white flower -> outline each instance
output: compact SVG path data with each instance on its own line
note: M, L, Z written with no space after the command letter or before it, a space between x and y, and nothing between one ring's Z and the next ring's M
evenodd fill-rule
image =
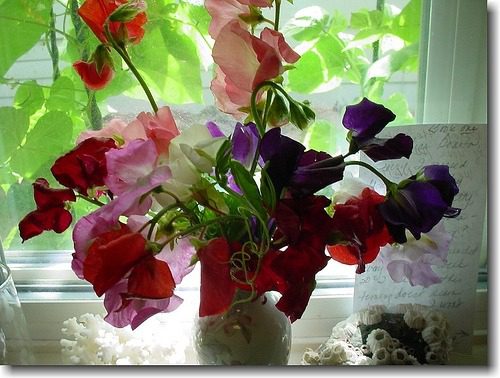
M425 234L421 234L421 238L417 240L408 232L407 237L408 241L403 244L386 245L380 249L379 258L386 268L391 278L396 282L401 282L406 279L413 286L418 285L427 287L433 284L441 282L440 277L432 270L432 266L437 265L444 265L447 260L448 249L451 241L451 235L445 231L443 222L441 221L429 232Z

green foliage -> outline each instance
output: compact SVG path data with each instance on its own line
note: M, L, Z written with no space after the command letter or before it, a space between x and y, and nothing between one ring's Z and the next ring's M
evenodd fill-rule
M48 29L48 24L49 12L52 5L52 0L41 0L37 1L25 0L16 0L14 1L6 1L0 4L0 41L8 41L8 45L4 42L0 51L0 76L4 76L14 62L21 56L28 51L39 41L41 37Z
M202 103L201 80L201 68L196 39L196 35L207 33L208 24L206 12L202 6L198 6L182 1L177 3L167 0L157 0L148 2L149 21L146 25L146 37L138 44L130 49L131 58L145 77L147 82L155 91L161 99L169 103L175 103L179 104L193 102ZM192 15L200 18L200 22L197 23L190 19Z
M29 126L29 118L25 111L11 107L0 107L0 139L3 143L0 143L0 163L5 164L10 158L10 157L23 140Z
M26 136L26 141L13 154L10 162L10 166L13 171L26 178L34 178L33 174L46 162L54 159L67 150L70 146L70 140L72 133L72 122L70 117L61 111L49 111L40 118Z
M18 86L14 99L14 105L16 108L20 108L24 110L28 115L32 115L42 107L45 101L45 97L44 95L43 88L37 84L35 80L31 80L25 82Z
M115 64L115 77L107 87L97 92L87 91L70 65L75 61L88 58L99 42L83 23L77 24L68 6L63 30L56 30L58 36L66 37L58 56L60 75L51 85L43 86L33 80L14 83L5 77L12 65L50 32L50 9L56 2L52 0L0 0L0 81L16 87L13 106L0 108L0 217L5 220L0 235L5 246L19 245L17 234L18 214L25 214L34 208L31 180L43 175L49 175L54 159L71 148L76 137L83 129L100 127L101 115L98 110L107 111L104 106L110 97L123 94L145 98L138 83L116 52L111 53ZM288 89L303 94L320 93L333 90L343 83L356 84L359 89L359 97L365 96L390 108L397 116L396 123L409 123L413 120L407 101L401 93L387 95L383 90L396 72L417 72L418 62L421 0L410 0L407 6L398 13L393 13L388 1L384 10L357 10L349 18L336 11L327 11L318 7L310 7L300 10L285 26L284 33L296 41L302 57L288 75ZM203 55L211 43L207 37L210 18L202 3L185 0L147 0L148 20L145 37L140 43L129 47L131 57L155 95L165 103L203 103L201 73L210 58ZM236 206L251 208L263 214L262 202L269 208L275 207L276 195L264 169L259 187L239 164L231 160L229 145L216 158L223 168L218 172L222 185L227 171L231 170L244 195ZM307 130L305 142L308 147L332 153L342 143L343 133L338 133L326 120L316 120ZM48 234L37 238L37 245L52 247L71 247L71 235L55 238ZM372 54L387 37L399 39L402 49L383 51L378 48L380 56ZM315 117L306 109L293 106L295 123L307 124ZM72 208L77 216L86 214L88 203L79 202ZM277 98L274 108L283 108L282 98Z

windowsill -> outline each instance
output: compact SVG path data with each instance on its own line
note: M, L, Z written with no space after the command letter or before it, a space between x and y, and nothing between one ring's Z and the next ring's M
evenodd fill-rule
M22 304L30 333L34 341L34 349L38 365L61 365L62 361L59 340L64 337L61 330L64 320L86 313L104 313L102 301L95 300L48 300L44 301L24 300ZM289 365L299 365L305 348L315 349L328 338L334 325L348 317L352 310L352 288L349 289L330 289L328 294L324 290L322 295L317 294L312 297L303 317L292 324L292 347ZM471 354L450 353L450 365L487 365L488 361L487 336L487 290L478 290L475 320L474 345ZM186 293L183 312L179 310L170 314L165 314L165 323L175 324L189 321L197 310L196 292ZM196 364L194 353L188 351L186 355L186 365Z

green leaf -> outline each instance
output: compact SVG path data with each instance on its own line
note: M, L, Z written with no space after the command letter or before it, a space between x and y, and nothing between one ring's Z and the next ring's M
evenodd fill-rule
M28 0L11 0L0 3L0 46L4 47L0 51L0 77L4 76L17 59L27 52L39 41L41 37L48 29L49 12L52 5L52 0L40 0L36 1Z
M269 213L272 213L276 205L277 198L275 189L271 179L267 171L267 166L261 170L261 183L260 187L262 195L263 204L267 208Z
M26 137L26 142L20 148L15 151L10 164L13 171L27 178L31 178L34 173L48 161L56 158L69 147L72 134L72 123L71 118L61 111L51 111L42 116Z
M325 10L317 6L312 6L301 9L297 12L292 19L289 20L285 26L285 32L290 34L296 41L311 41L320 37L327 28L329 17Z
M16 108L20 108L24 110L28 115L32 115L42 107L45 101L45 99L42 87L38 85L35 80L31 80L23 83L19 86L15 94L14 101L14 105Z
M383 22L383 13L378 10L372 10L370 11L366 9L361 10L356 12L351 13L351 21L350 23L352 28L358 29L362 29L373 28L373 29L381 27Z
M357 48L362 48L368 46L366 45L371 45L375 42L381 39L381 37L388 31L381 28L372 28L370 29L364 29L357 33L353 39L347 45L345 49L346 50Z
M264 220L266 216L266 212L263 206L262 199L258 188L253 178L243 165L237 161L233 160L230 164L231 172L232 173L236 183L242 192L243 194L243 200L248 203L255 212Z
M419 41L420 37L421 4L421 0L410 0L410 2L406 5L398 16L394 20L390 32L395 35L410 43L414 43Z
M347 56L343 51L345 44L338 38L327 35L319 39L315 47L322 60L322 64L327 72L327 79L330 80L335 76L342 77L345 68Z
M295 65L296 69L289 71L288 76L288 84L290 89L295 92L302 93L309 93L321 85L325 80L324 70L322 66L322 62L320 56L315 52L310 50L303 54L301 58Z
M336 144L337 134L343 134L334 129L334 125L330 122L323 119L319 119L309 126L305 135L304 140L304 145L309 149L313 149L319 151L327 152L331 154L335 152Z
M68 111L74 110L76 108L75 99L75 88L74 84L72 80L66 76L60 76L53 84L50 90L50 94L46 102L46 106L47 110L51 111L55 110Z
M418 68L419 54L418 42L396 51L392 51L372 64L368 69L366 75L366 79L375 78L381 78L388 79L396 72L404 71L409 72L416 72Z
M412 124L416 121L410 110L408 102L405 96L401 93L394 93L386 100L381 101L382 104L389 109L396 115L396 119L392 122L391 122L390 126L402 125L407 124Z
M19 145L20 145L24 138L29 126L29 119L28 115L24 110L11 107L0 107L0 164L7 161L11 156Z
M137 45L131 46L130 53L133 61L144 76L149 86L165 101L171 103L202 103L201 70L200 61L193 32L186 32L186 22L177 21L168 13L173 4L162 5L154 1L149 13L156 15L146 25L146 37ZM175 13L175 18L179 17Z

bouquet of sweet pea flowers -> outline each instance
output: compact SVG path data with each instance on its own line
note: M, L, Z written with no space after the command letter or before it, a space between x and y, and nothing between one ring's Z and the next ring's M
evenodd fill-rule
M181 133L169 108L158 106L127 52L127 45L141 43L147 21L146 2L136 0L85 0L78 13L101 43L89 60L76 62L73 66L89 90L100 90L113 78L113 62L110 52L115 50L138 79L154 109L152 113L142 112L130 123L114 119L98 131L86 131L78 137L75 148L56 160L50 171L62 188L50 188L47 179L40 178L33 184L36 207L18 224L23 241L49 230L59 233L69 228L73 221L69 206L78 199L96 204L95 210L77 220L73 228L74 250L72 267L77 276L90 282L98 296L103 296L108 322L118 327L130 325L134 328L156 313L174 311L182 302L175 289L196 264L201 264L200 316L223 313L238 301L250 301L269 291L279 292L281 296L276 306L293 321L301 317L315 287L315 276L332 259L355 266L358 274L382 252L391 277L396 280L408 279L411 283L425 286L440 280L430 267L438 259L443 260L448 242L441 227L443 217L456 217L460 211L452 205L459 188L446 165L426 166L400 183L391 182L370 164L355 159L358 153L366 154L373 161L411 157L413 142L409 136L401 134L385 139L376 135L396 117L390 110L365 98L358 103L347 107L343 119L350 148L344 155L334 156L322 151L308 150L300 142L282 134L283 127L305 128L316 118L311 104L293 99L284 87L285 74L300 58L279 31L280 0L205 0L205 5L212 18L209 32L214 41L212 54L216 68L211 87L218 108L238 120L231 135L225 135L214 122L191 126ZM335 197L335 202L318 192L344 178L344 172L352 164L373 172L387 187L384 195L365 185L346 195ZM405 254L405 247L435 237L418 253ZM262 10L275 8L275 21L264 18ZM402 246L392 255L383 249L393 245Z

